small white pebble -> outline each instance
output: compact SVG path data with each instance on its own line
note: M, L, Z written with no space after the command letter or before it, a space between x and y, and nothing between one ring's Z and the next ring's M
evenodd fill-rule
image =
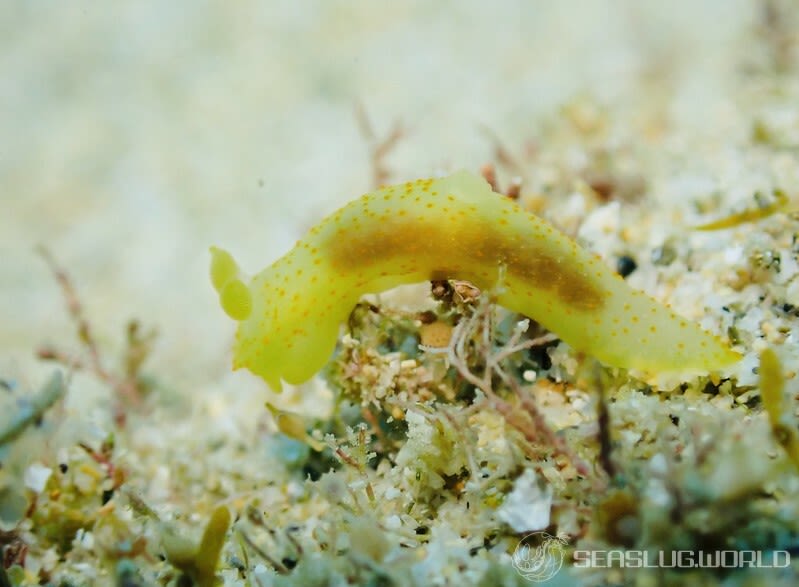
M305 485L296 481L290 481L286 487L286 495L291 499L298 499L304 496L306 492Z
M396 530L402 527L402 522L399 516L395 514L396 515L392 515L385 519L384 524L385 528L391 530Z
M724 249L724 260L725 264L730 265L735 265L741 263L744 258L744 247L741 245L734 245Z
M91 550L94 546L95 540L92 532L83 529L79 529L75 536L74 543L79 546L87 550Z
M79 470L73 478L74 485L79 492L85 495L92 494L95 490L97 485L97 481L95 477Z
M552 488L548 485L542 487L534 471L528 468L515 482L514 488L497 511L498 518L505 522L516 532L526 532L540 530L547 527L550 522L550 512L552 504Z
M388 487L384 494L385 499L392 500L398 498L402 493L399 488L395 487Z
M52 473L52 469L34 461L25 471L24 476L24 482L26 487L36 493L40 493L44 490L49 479Z
M51 571L55 569L60 560L60 556L55 548L50 548L43 553L41 557L42 568L48 571Z
M649 467L652 473L658 475L665 475L668 471L667 461L665 455L661 453L656 453L650 460Z
M159 465L152 476L148 487L147 494L149 501L156 502L162 502L168 499L171 494L171 480L170 469L163 465Z
M275 582L277 575L275 571L267 567L263 564L259 563L253 568L253 575L258 585L262 587L271 587Z

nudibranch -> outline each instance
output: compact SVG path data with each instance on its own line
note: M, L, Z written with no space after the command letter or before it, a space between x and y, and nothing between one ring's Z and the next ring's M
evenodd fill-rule
M577 350L595 357L607 365L640 370L648 373L717 371L734 363L741 357L721 340L638 290L632 289L597 256L582 249L575 242L510 199L494 193L484 179L463 171L438 179L422 179L383 188L352 201L317 224L288 253L247 282L229 253L212 246L211 278L225 312L238 323L233 359L235 369L246 367L278 391L282 381L297 385L311 378L332 356L340 328L363 293L377 293L402 284L453 278L470 281L483 290L492 290L498 304L534 319Z

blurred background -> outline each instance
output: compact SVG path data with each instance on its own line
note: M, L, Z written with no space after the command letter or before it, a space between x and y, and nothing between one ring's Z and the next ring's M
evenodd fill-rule
M160 331L153 367L190 385L226 371L233 326L219 309L207 276L208 246L215 243L232 251L247 271L256 272L274 260L323 215L372 187L369 146L354 114L359 104L381 138L401 121L406 133L388 159L393 182L455 168L475 168L491 159L494 147L484 128L519 146L565 101L584 92L603 102L634 110L666 88L669 118L697 132L718 132L724 104L737 90L738 74L751 49L747 40L762 19L763 5L752 0L654 3L620 0L597 2L466 1L350 2L328 0L287 2L54 2L9 0L0 14L0 332L0 370L33 383L40 378L32 350L44 341L72 342L75 336L61 294L34 246L44 244L71 274L101 343L115 345L132 316Z

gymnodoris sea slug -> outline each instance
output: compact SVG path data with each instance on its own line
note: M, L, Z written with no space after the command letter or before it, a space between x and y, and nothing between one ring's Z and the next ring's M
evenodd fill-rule
M278 391L282 380L296 385L309 379L332 357L340 327L363 294L380 292L399 285L434 279L458 279L470 281L482 289L495 291L497 302L508 309L529 316L560 336L563 341L611 366L638 369L649 373L714 371L732 364L741 357L719 339L642 293L631 288L596 256L586 251L549 224L492 191L484 179L463 171L438 179L422 179L383 188L354 200L319 223L288 253L246 283L235 261L227 252L212 246L211 277L225 312L238 323L234 352L234 368L246 367Z

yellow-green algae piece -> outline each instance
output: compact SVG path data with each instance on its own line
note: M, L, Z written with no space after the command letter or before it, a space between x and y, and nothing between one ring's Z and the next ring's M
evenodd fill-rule
M760 354L760 365L759 372L761 397L770 422L773 436L783 448L795 467L799 470L799 433L797 429L795 420L791 415L791 411L786 404L784 393L785 382L781 364L774 350L766 347Z
M166 526L162 538L162 542L167 558L170 563L190 577L200 587L212 587L219 583L215 573L220 559L220 555L225 542L225 536L231 522L231 514L226 506L220 505L215 508L203 532L202 538L198 544Z
M782 190L774 190L774 200L772 203L754 208L747 209L710 222L694 227L698 230L707 231L721 230L737 226L749 222L754 222L770 216L786 208L789 201L788 197Z

